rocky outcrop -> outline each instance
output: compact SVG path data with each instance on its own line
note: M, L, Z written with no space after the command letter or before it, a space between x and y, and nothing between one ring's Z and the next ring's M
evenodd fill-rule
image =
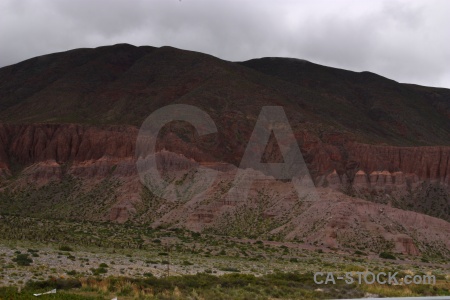
M134 159L135 144L139 128L131 126L92 126L69 124L52 124L12 125L0 124L0 176L10 176L13 169L28 168L28 173L35 172L34 178L58 178L63 172L82 177L102 177L112 174L119 176L132 176L136 174ZM316 180L316 184L338 188L344 185L351 185L359 189L402 189L414 187L426 180L450 186L450 147L439 146L413 147L402 147L369 145L352 142L339 135L329 135L321 139L301 130L296 135L311 174ZM184 141L173 134L168 134L159 147L182 153L189 158L200 162L206 166L211 162L216 168L227 170L230 162L221 162L220 157L235 157L238 163L241 149L233 149L229 152L229 146L222 146L229 137L223 136L214 152L208 152ZM164 160L167 155L161 155L162 162L165 166Z
M415 188L425 181L433 183L438 183L444 186L450 187L450 147L442 146L408 147L380 146L348 142L338 146L328 146L341 153L340 157L334 153L327 156L314 156L313 165L325 165L324 160L328 161L328 170L321 168L316 181L318 185L329 185L335 188L350 185L357 189L366 190L380 189L385 190L401 190ZM336 157L341 158L336 161Z
M440 243L449 232L448 222L414 212L404 211L387 206L347 197L335 190L349 184L362 189L403 189L426 180L448 184L449 157L450 147L418 147L412 148L364 145L346 141L336 137L326 143L308 134L298 134L299 142L306 161L319 186L328 186L319 201L315 201L296 208L296 193L286 186L290 183L268 181L254 182L253 188L274 192L267 199L267 208L262 211L262 218L267 222L280 222L280 218L290 222L273 230L272 234L281 234L290 239L297 238L313 244L331 247L367 247L378 251L388 244L395 252L418 256L425 248L426 243L449 249L449 242ZM137 175L134 155L137 128L130 126L100 126L96 127L70 124L57 125L38 124L34 125L1 125L0 166L5 177L20 170L20 177L29 182L44 184L52 180L59 180L67 174L93 182L112 175L122 182L117 188L114 203L105 215L105 219L120 223L133 220L138 209L140 216L139 222L147 222L150 218L151 212L142 211L142 186ZM209 226L222 226L221 215L234 209L241 210L240 202L229 199L223 195L231 185L237 168L223 161L210 162L204 161L199 164L220 171L220 176L203 197L187 199L185 204L175 206L163 205L158 209L156 224L183 224L193 230L201 230ZM163 149L158 152L158 160L170 169L181 170L197 162L190 155L198 157L203 151L192 146L185 157ZM182 150L185 144L172 136L168 139L161 144L173 150ZM250 194L255 199L261 196L253 189ZM429 234L437 232L444 227L445 231L436 236ZM376 239L366 238L377 235ZM211 158L211 153L203 157Z
M81 176L105 176L113 172L122 175L128 175L135 174L134 164L131 160L134 154L134 146L137 134L137 129L130 126L113 126L97 127L68 124L3 125L0 128L0 137L2 142L0 146L0 174L9 175L12 169L25 168L24 173L30 175L35 179L52 179L60 177L63 172Z
M390 184L401 185L408 181L412 182L427 179L431 181L438 182L448 185L450 184L450 147L439 146L411 147L400 147L388 146L368 145L355 143L351 143L346 146L348 155L348 159L358 163L358 168L369 175L370 182L377 182L377 184Z
M12 159L17 163L25 165L40 161L53 160L59 163L63 163L71 161L77 162L100 159L102 157L110 157L121 158L134 156L134 145L137 134L137 128L129 126L109 126L99 127L70 124L43 124L21 125L12 125L0 124L0 134L2 142L0 146L0 158L3 163L7 163Z
M48 160L46 161L39 162L27 167L23 170L22 175L26 177L27 181L32 183L36 183L39 185L44 184L51 180L60 180L62 176L62 169L61 165L54 160Z
M421 254L414 241L411 237L404 234L403 234L396 236L393 240L395 244L395 252L401 253L403 254L416 256Z

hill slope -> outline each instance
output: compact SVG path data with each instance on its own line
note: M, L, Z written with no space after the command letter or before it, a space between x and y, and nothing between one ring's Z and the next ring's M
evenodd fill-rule
M333 130L339 131L361 142L383 142L395 145L450 145L450 92L445 89L428 88L401 84L369 72L357 73L318 65L301 60L277 58L263 58L240 63L227 62L205 54L171 48L136 47L124 44L93 49L80 49L38 57L0 69L0 122L27 123L39 122L97 124L125 124L139 126L149 113L160 107L172 103L192 103L208 111L216 122L224 114L238 111L252 117L257 116L262 105L282 105L288 113L292 125L302 127L316 133Z
M0 213L27 217L124 222L162 226L184 227L226 235L298 240L335 247L365 247L375 252L387 246L396 251L414 255L426 252L449 255L450 209L450 91L399 83L368 72L358 73L326 67L300 60L281 58L265 58L236 63L222 60L205 54L168 47L139 47L121 44L93 49L80 49L38 57L0 69ZM159 108L174 103L191 104L205 110L217 124L218 132L211 138L201 139L192 127L182 122L172 122L165 127L158 143L159 155L173 166L183 165L183 156L196 162L212 165L220 171L220 176L201 199L186 192L183 202L171 203L155 195L141 184L136 170L134 153L138 127L149 114ZM256 183L252 188L250 199L239 204L228 201L226 197L262 106L283 106L321 200L305 204L297 197L288 182L279 181ZM282 160L273 137L266 148L265 158L276 161ZM204 183L195 181L190 187L194 189ZM186 177L175 181L182 185Z

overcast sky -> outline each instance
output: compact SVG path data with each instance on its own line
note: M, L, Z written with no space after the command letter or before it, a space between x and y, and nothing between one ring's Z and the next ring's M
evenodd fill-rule
M266 0L245 1L241 0L149 0L143 1L93 0L0 0L0 66L9 65L34 56L83 47L91 47L119 43L159 46L167 45L211 54L224 59L238 61L259 57L276 56L302 58L316 63L358 71L368 70L398 81L450 88L450 1L440 0L405 1L387 0L272 1Z

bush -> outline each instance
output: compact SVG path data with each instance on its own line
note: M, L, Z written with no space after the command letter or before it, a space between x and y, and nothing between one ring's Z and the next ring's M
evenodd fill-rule
M198 232L191 232L191 236L195 239L199 238L200 236L201 238L201 234Z
M65 273L71 276L73 276L77 274L77 271L73 270L69 271L68 271Z
M381 252L379 255L380 258L389 259L395 260L396 258L393 254L386 252Z
M33 261L29 256L28 254L17 254L15 259L14 257L13 261L15 262L20 266L29 266Z
M96 276L107 273L107 269L102 267L100 267L96 269L95 268L91 268L91 270L93 274L94 275Z
M53 278L45 281L30 281L26 283L25 288L28 289L33 290L54 289L66 289L79 288L81 287L81 283L79 280L70 278L71 279L57 279Z
M236 268L230 267L225 267L220 269L221 271L234 272L240 272L240 270Z
M74 250L70 247L66 245L62 245L64 246L60 246L59 249L61 251L72 251Z

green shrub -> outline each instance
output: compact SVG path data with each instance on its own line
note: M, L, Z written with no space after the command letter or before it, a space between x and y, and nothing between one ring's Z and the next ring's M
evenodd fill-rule
M29 256L28 254L17 254L15 259L14 257L13 261L15 262L20 266L29 266L33 261Z
M221 271L234 272L240 272L240 270L236 268L232 267L224 267L220 269Z
M93 274L94 275L96 276L107 273L107 269L102 267L98 267L100 268L91 268L91 270Z
M68 271L65 273L71 276L73 276L77 274L77 271L73 270L69 271Z
M25 288L26 289L34 290L55 289L66 289L79 288L81 287L81 283L79 280L70 278L66 279L57 278L51 278L51 279L44 281L32 281L32 280L26 283Z
M59 247L59 250L62 251L67 251L65 252L69 251L69 252L74 250L70 247L66 245L63 245Z
M389 259L395 260L396 258L393 254L386 252L381 252L379 255L380 258Z

